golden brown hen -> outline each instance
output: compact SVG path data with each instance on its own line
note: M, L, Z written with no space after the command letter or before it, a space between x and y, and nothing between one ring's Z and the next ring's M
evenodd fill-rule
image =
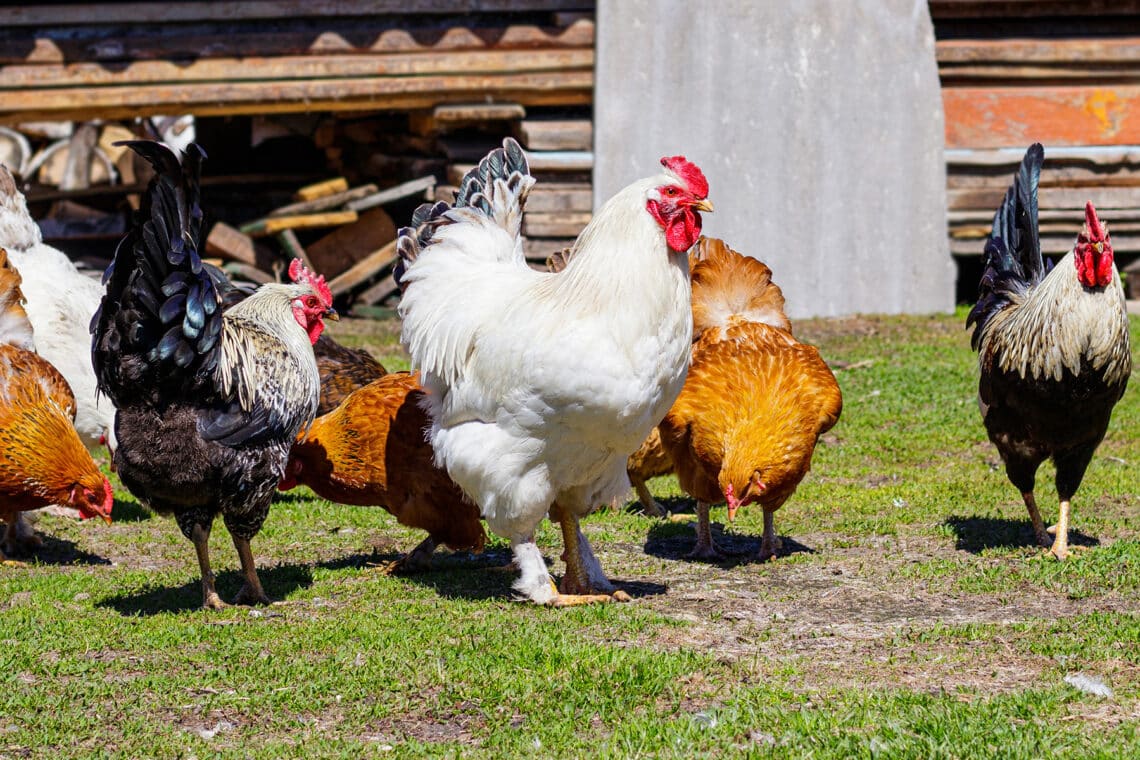
M415 373L401 372L389 374L350 394L333 412L319 417L293 447L280 490L306 485L321 497L339 503L366 506L382 506L402 524L427 531L429 536L393 568L411 570L427 567L437 543L456 549L482 550L486 538L478 510L444 471L434 465L434 453L424 430L431 424L420 403L424 392Z
M741 505L759 503L764 511L764 533L760 550L761 560L774 556L778 545L772 515L794 491L808 471L818 437L838 421L842 404L839 385L815 348L798 342L792 335L779 288L772 282L770 269L757 260L740 255L717 239L701 238L692 271L694 332L700 336L694 345L691 367L683 391L659 427L663 444L674 461L681 487L697 500L697 544L691 557L717 558L723 555L712 539L709 521L709 504L727 501L730 520Z
M82 443L73 424L76 412L76 400L65 379L52 365L34 352L31 327L22 305L19 273L9 264L7 252L0 247L0 519L6 526L3 544L9 552L36 545L40 542L20 520L20 512L57 504L64 504L78 509L82 518L101 517L110 523L113 500L111 488Z

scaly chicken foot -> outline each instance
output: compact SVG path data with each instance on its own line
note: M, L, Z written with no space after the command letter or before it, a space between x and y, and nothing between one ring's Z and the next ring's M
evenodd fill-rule
M557 514L563 535L564 550L562 558L566 564L566 571L554 597L546 603L554 607L576 606L584 604L632 601L628 594L616 588L604 575L587 539L580 531L578 517L565 510L559 510L562 514Z
M759 554L760 561L767 561L776 557L777 553L782 547L782 542L775 532L774 525L774 510L764 510L763 514L764 520L764 527Z
M667 512L661 504L657 502L647 487L644 481L638 480L632 483L643 511L648 516L662 518L666 516Z
M199 524L194 526L192 530L191 539L194 544L200 569L203 597L203 608L218 610L223 609L229 605L222 601L215 588L215 577L210 565L208 553L209 529Z
M1062 500L1060 504L1058 521L1055 527L1055 538L1048 552L1050 554L1058 560L1064 561L1070 554L1068 543L1068 536L1070 512L1071 505L1069 500Z
M1040 512L1037 506L1033 492L1021 493L1031 520L1037 544L1042 547L1049 547L1052 541L1045 527Z
M697 519L696 532L696 544L694 548L686 557L690 559L696 559L716 561L726 559L728 555L718 546L712 538L710 516L710 503L697 500L696 508Z
M245 582L234 599L234 605L270 605L271 601L262 588L248 539L232 536L233 543L238 553Z
M431 569L433 556L437 543L429 536L412 550L397 560L382 566L380 570L382 574L387 575L424 572Z
M7 524L3 541L0 545L0 558L4 553L21 555L30 553L43 545L42 539L36 535L31 525L24 516L23 513L17 512ZM23 566L22 562L19 566Z

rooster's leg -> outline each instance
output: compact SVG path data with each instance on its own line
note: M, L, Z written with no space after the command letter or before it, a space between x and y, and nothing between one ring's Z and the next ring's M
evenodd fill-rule
M1068 535L1070 511L1070 500L1062 500L1060 504L1058 521L1055 527L1055 539L1049 551L1057 560L1065 560L1069 556Z
M562 530L564 547L563 558L566 564L566 570L560 586L558 595L547 603L552 606L569 606L616 601L630 601L628 594L615 588L605 575L586 537L580 532L578 516L567 510L558 510L556 504L551 516L557 516Z
M725 554L714 541L711 534L710 507L709 503L698 500L696 506L698 522L696 528L696 544L694 549L686 556L691 559L720 560L725 558Z
M203 607L209 609L221 609L227 606L220 598L215 588L215 577L210 565L208 554L208 547L209 529L200 524L195 524L190 537L194 544L200 568L203 594Z
M401 573L411 573L427 571L431 568L433 554L437 545L436 541L429 535L410 552L394 562L388 564L382 568L382 572L386 575Z
M637 494L640 503L645 514L654 517L665 517L667 513L665 509L654 498L646 486L645 481L637 478L631 478L632 484Z
M775 557L777 552L781 547L782 543L775 532L774 525L774 510L763 510L764 528L759 554L760 561L766 561Z
M231 536L239 556L245 582L235 598L234 604L241 605L269 605L271 601L262 588L248 539Z
M1040 512L1036 504L1034 494L1032 491L1021 493L1031 520L1036 540L1039 546L1045 547L1050 545L1051 541L1048 533L1045 528Z

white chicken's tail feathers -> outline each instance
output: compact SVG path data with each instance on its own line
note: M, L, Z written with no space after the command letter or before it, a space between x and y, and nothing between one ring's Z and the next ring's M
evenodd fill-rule
M397 284L401 283L407 264L415 260L423 249L429 246L439 228L451 224L467 222L479 222L489 219L514 239L519 236L526 198L535 181L530 175L527 159L520 145L512 138L504 138L502 148L494 149L464 176L452 205L442 201L431 204L422 204L414 211L410 225L399 230L397 249L401 259L396 268L395 277Z

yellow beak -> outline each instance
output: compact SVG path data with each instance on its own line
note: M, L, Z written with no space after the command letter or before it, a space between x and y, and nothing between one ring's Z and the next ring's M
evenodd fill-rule
M341 319L335 309L329 308L325 313L324 317L333 321L338 321Z
M714 207L712 202L707 199L702 199L697 203L693 205L693 208L703 212L714 212Z

